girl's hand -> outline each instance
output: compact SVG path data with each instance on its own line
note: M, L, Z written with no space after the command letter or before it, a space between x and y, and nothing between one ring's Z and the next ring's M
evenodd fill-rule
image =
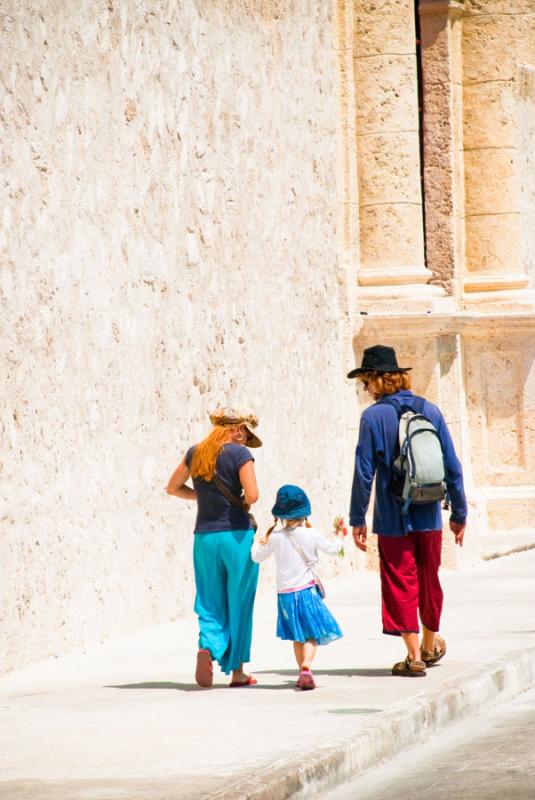
M348 531L345 525L344 520L341 516L336 516L333 523L334 530L334 534L338 537L343 539L344 537L348 535ZM343 557L345 553L343 546L340 551L340 555Z

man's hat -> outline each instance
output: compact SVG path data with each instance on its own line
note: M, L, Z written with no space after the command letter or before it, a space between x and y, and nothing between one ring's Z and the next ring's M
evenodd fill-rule
M411 367L400 367L397 362L396 354L394 348L387 346L379 345L375 345L364 350L361 367L354 369L347 374L347 378L354 378L361 374L369 372L405 372L411 370Z
M290 485L284 485L277 491L276 502L272 509L272 515L278 519L298 519L307 518L311 512L311 508L309 499L305 492L298 486Z

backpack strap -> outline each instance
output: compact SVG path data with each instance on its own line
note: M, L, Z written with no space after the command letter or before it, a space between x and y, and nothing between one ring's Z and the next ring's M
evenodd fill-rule
M408 411L415 413L422 414L425 406L425 399L420 396L414 396L411 405L402 402L397 398L390 395L386 395L382 397L380 402L393 407L396 411L399 425L402 414ZM409 519L408 512L411 501L409 496L403 503L400 511L403 528L406 533L412 530ZM393 461L400 455L399 437L397 435ZM393 462L389 467L393 470Z
M401 416L405 411L411 411L422 415L425 405L425 398L418 396L414 396L412 404L403 403L398 399L390 395L386 395L382 397L380 402L392 406L397 412L399 420Z

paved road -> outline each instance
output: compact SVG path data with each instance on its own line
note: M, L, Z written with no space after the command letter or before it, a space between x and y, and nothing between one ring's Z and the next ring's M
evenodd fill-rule
M322 800L382 800L389 797L401 800L493 800L535 800L535 688L518 695L515 699L495 706L468 721L457 723L445 732L397 756L388 763L367 772L354 780L323 796Z
M486 697L494 697L493 687L506 690L508 697L526 686L535 667L535 549L469 568L442 573L446 602L442 628L448 644L447 657L423 679L392 678L389 668L401 656L401 642L380 632L380 585L377 574L359 573L350 578L329 580L328 602L346 635L318 652L316 675L318 690L302 694L295 689L296 670L290 645L275 638L276 595L259 598L256 605L252 670L260 680L258 686L236 691L227 689L228 678L216 670L214 690L199 689L193 679L197 623L193 613L171 623L43 662L0 678L0 800L216 800L244 800L252 796L274 797L282 786L297 791L303 782L303 765L308 779L345 775L355 762L367 765L425 735L428 724L480 708ZM396 793L391 800L405 800Z

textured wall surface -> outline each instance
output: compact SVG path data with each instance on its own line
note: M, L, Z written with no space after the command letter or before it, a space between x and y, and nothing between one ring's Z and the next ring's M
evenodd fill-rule
M395 0L387 3L374 0L362 0L355 4L355 33L354 62L359 189L361 282L382 282L384 270L404 268L407 273L423 265L422 202L419 167L418 94L416 66L414 4L408 0Z
M345 274L336 266L337 82L330 3L319 0L290 0L284 3L208 0L145 2L138 0L0 0L1 28L0 58L2 310L1 453L2 511L0 609L3 638L0 672L79 644L177 615L193 602L191 555L194 508L164 495L164 485L187 447L208 431L207 410L223 399L250 404L260 416L265 447L255 453L262 495L258 517L267 527L274 491L281 482L301 482L312 496L314 522L323 526L348 505L355 397L344 378L344 365L353 363L347 321Z
M463 22L464 150L466 201L466 265L469 282L482 278L508 289L508 276L525 276L526 259L523 238L525 231L522 218L521 187L523 164L522 122L524 99L521 91L527 87L522 78L522 65L533 65L535 57L535 5L528 0L521 0L512 4L499 0L470 0L466 4L466 15Z
M524 249L523 254L531 288L535 288L535 66L522 65L520 69L519 142L521 157L521 206ZM535 64L535 43L532 61Z

